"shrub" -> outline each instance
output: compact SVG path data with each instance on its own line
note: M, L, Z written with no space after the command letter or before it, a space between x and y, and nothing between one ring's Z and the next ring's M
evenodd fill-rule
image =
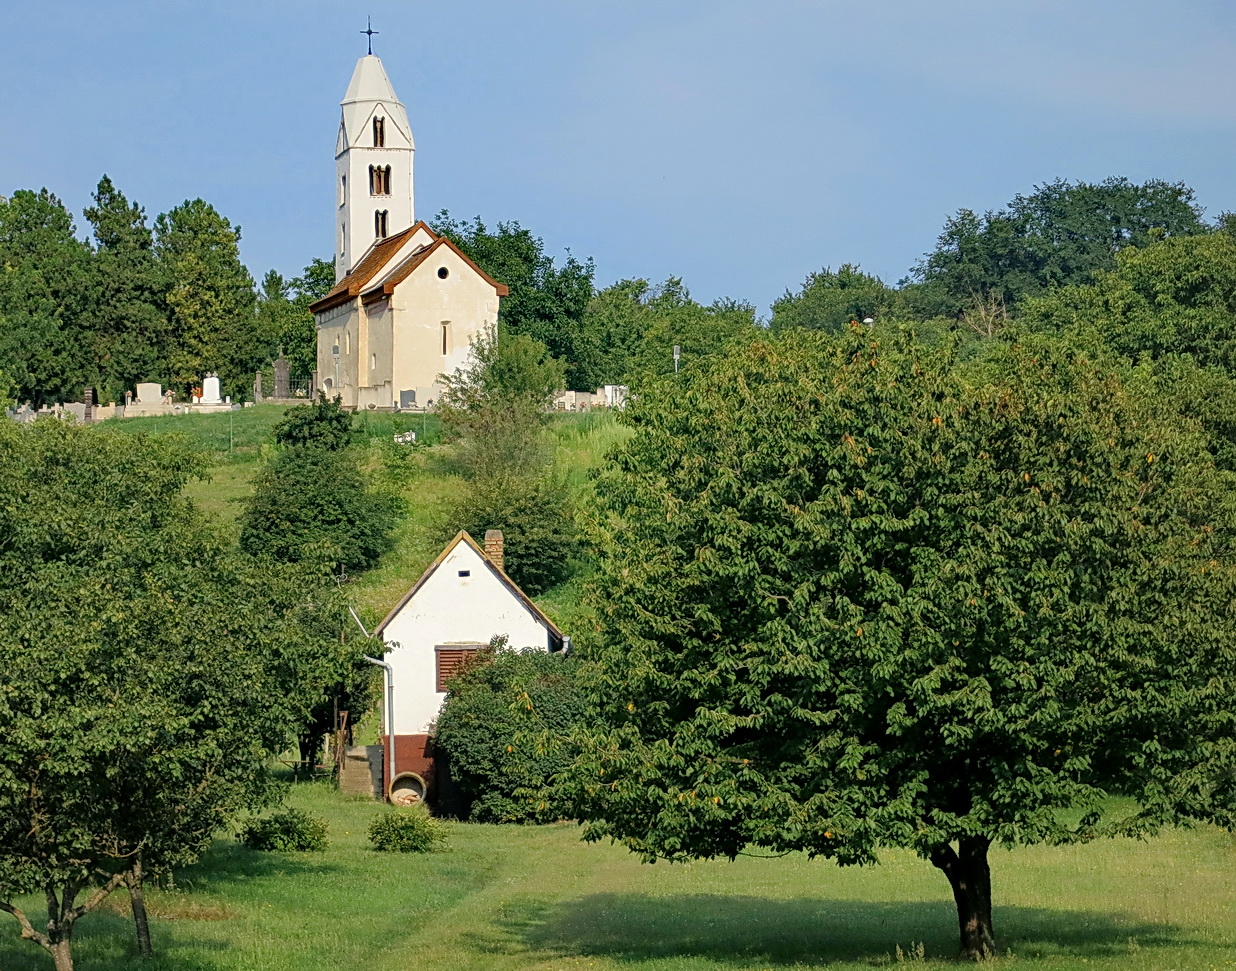
M572 558L580 552L569 491L565 480L551 472L528 476L488 475L475 479L461 492L451 513L449 533L462 529L479 538L489 529L500 529L505 536L504 570L529 595L536 596L566 579L570 572Z
M289 808L267 817L253 820L242 829L239 835L240 842L249 849L260 851L291 852L316 851L324 850L328 844L326 822L321 818L300 810Z
M240 548L255 556L265 555L285 564L324 556L332 563L350 572L372 566L391 545L390 536L397 519L399 504L392 497L370 491L358 467L358 458L351 450L337 451L315 448L286 448L260 473L241 517Z
M426 809L418 807L390 809L379 813L372 819L368 831L369 840L376 850L394 852L430 852L445 842L445 834L441 825L431 817Z
M562 818L568 810L555 799L549 782L565 766L565 755L553 741L563 738L584 716L584 706L575 675L576 663L572 658L535 649L515 651L496 645L480 653L448 683L449 693L435 728L435 744L445 757L461 803L456 809L461 817L480 822L547 822Z

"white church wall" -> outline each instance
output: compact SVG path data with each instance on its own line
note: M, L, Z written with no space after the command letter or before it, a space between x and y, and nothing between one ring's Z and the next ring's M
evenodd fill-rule
M493 287L450 248L442 244L393 290L392 306L401 317L393 351L393 375L395 391L417 389L418 404L426 401L420 390L436 386L438 374L449 373L467 362L471 342L497 319L499 299ZM445 354L443 347L444 320L448 322L445 327ZM443 279L439 274L444 268L447 274Z

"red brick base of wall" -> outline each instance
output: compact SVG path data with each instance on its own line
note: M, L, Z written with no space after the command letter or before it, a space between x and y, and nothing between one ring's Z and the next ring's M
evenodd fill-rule
M425 781L428 798L433 799L434 775L434 757L431 739L428 734L400 735L395 735L395 772L396 776L406 772L416 773ZM391 781L389 774L389 750L385 747L389 742L390 736L383 736L383 793L388 795Z

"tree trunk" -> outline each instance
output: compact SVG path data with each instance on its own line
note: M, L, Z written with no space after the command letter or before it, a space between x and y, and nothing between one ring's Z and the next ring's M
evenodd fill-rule
M151 957L153 953L143 891L143 878L140 853L135 857L133 866L126 878L126 882L129 890L137 944L139 954L144 957Z
M942 844L932 850L930 858L932 863L943 872L950 882L958 913L961 953L963 958L979 961L995 956L995 948L991 906L991 883L987 853L991 840L985 837L965 837L959 841L957 851L949 844Z
M73 971L73 961L71 953L71 942L68 936L52 944L49 949L52 955L56 971Z

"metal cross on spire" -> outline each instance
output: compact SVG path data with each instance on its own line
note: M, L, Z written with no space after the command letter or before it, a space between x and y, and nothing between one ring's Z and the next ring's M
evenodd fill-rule
M367 30L359 32L368 35L368 54L373 55L372 46L372 36L381 32L372 30L371 17L367 17Z

